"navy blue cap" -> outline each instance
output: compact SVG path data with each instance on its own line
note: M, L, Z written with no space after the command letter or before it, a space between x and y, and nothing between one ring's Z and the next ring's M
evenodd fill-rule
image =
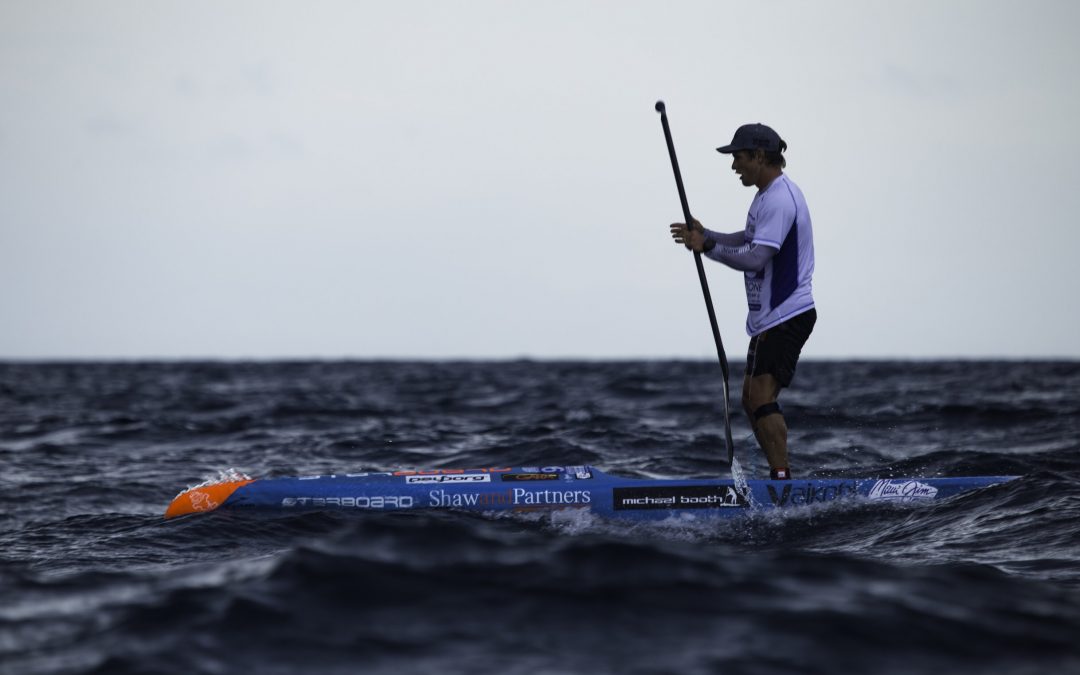
M729 154L742 150L762 149L767 152L781 152L783 142L779 135L771 128L761 123L745 124L738 128L730 144L717 148L717 152Z

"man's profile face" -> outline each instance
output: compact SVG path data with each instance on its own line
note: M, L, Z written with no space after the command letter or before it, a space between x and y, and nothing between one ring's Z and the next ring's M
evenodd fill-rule
M744 186L751 186L757 184L759 176L764 167L764 157L763 153L745 150L740 150L733 153L732 169L738 174Z

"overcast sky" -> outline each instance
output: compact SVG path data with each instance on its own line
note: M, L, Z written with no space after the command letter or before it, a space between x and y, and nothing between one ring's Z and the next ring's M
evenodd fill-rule
M1079 3L1069 2L782 2L358 2L62 2L2 0L0 15L0 358L291 357L713 357L714 348L691 254L671 243L666 226L682 217L654 100L665 99L693 215L715 230L740 231L751 197L716 150L745 122L765 121L789 142L787 173L806 194L816 231L818 325L804 352L808 358L907 357L1080 357L1080 227ZM745 302L741 274L706 260L711 289L729 355L745 353Z

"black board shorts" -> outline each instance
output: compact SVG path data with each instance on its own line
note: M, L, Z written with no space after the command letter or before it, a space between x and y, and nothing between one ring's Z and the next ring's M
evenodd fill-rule
M816 309L812 309L795 316L757 335L751 337L747 357L747 373L753 376L768 374L774 375L781 387L789 387L793 379L802 348L810 335L816 322Z

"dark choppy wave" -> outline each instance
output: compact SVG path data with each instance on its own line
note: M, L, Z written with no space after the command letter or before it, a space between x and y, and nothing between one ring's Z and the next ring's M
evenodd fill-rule
M811 362L801 365L796 387L784 395L795 469L801 475L909 475L1024 474L1024 479L943 503L886 510L837 505L724 522L674 525L605 522L581 513L488 519L441 513L210 516L162 522L163 507L180 489L230 467L261 476L387 468L590 463L613 473L642 476L715 476L722 447L716 365L691 362L551 363L311 363L5 364L0 374L0 672L22 673L413 672L599 673L1064 672L1080 668L1080 363ZM766 470L739 415L734 434L743 466L760 476Z

